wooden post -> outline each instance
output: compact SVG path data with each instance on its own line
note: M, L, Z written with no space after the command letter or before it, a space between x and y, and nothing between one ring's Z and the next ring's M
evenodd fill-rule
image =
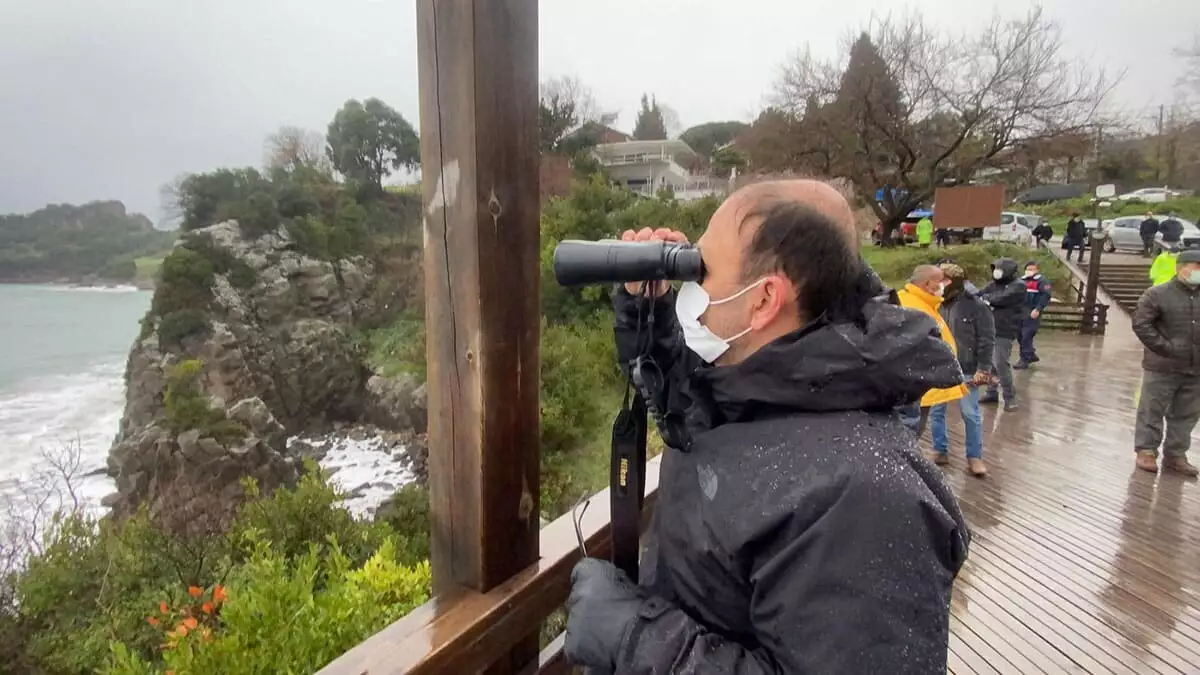
M432 525L431 561L435 594L462 586L484 593L537 560L539 525L539 358L538 21L537 0L417 0L424 222L429 425L429 478ZM537 657L535 640L525 660Z
M1095 326L1097 292L1099 281L1103 243L1103 238L1095 237L1094 233L1090 235L1091 241L1087 279L1083 301L1083 311L1082 332L1086 334L1093 333Z

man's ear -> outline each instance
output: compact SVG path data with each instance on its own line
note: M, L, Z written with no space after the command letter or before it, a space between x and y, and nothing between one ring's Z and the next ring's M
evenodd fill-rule
M793 284L785 277L778 275L773 275L765 278L761 290L755 303L751 320L751 327L756 330L760 330L774 321L782 313L787 309L788 305L796 300L796 294Z

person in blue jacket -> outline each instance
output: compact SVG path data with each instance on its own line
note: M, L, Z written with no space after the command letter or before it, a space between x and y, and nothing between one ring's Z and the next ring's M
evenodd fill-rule
M1030 365L1039 361L1034 344L1034 339L1040 326L1040 318L1051 298L1051 284L1042 276L1037 262L1032 260L1026 263L1022 280L1026 288L1025 312L1021 320L1019 330L1019 347L1020 359L1013 369L1027 369Z

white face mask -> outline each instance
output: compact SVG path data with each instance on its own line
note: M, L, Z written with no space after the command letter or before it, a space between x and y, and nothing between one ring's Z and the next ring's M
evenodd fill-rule
M995 280L999 280L1003 278L1004 274L1002 269L997 268L993 270L992 276Z
M761 279L736 293L721 300L713 301L703 287L695 282L686 282L682 284L675 303L676 315L684 334L685 345L706 362L712 363L727 351L731 343L750 332L750 327L735 335L728 338L722 338L718 336L701 323L699 319L710 306L719 305L733 300L763 283L766 279Z

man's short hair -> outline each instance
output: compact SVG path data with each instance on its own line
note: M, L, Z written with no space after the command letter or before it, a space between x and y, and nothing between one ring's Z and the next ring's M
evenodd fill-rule
M761 219L744 251L743 276L750 283L763 275L780 272L797 287L797 302L802 313L813 319L824 314L831 319L857 319L874 289L864 264L852 245L852 232L823 213L796 200L772 200L748 214L746 220L753 218Z

